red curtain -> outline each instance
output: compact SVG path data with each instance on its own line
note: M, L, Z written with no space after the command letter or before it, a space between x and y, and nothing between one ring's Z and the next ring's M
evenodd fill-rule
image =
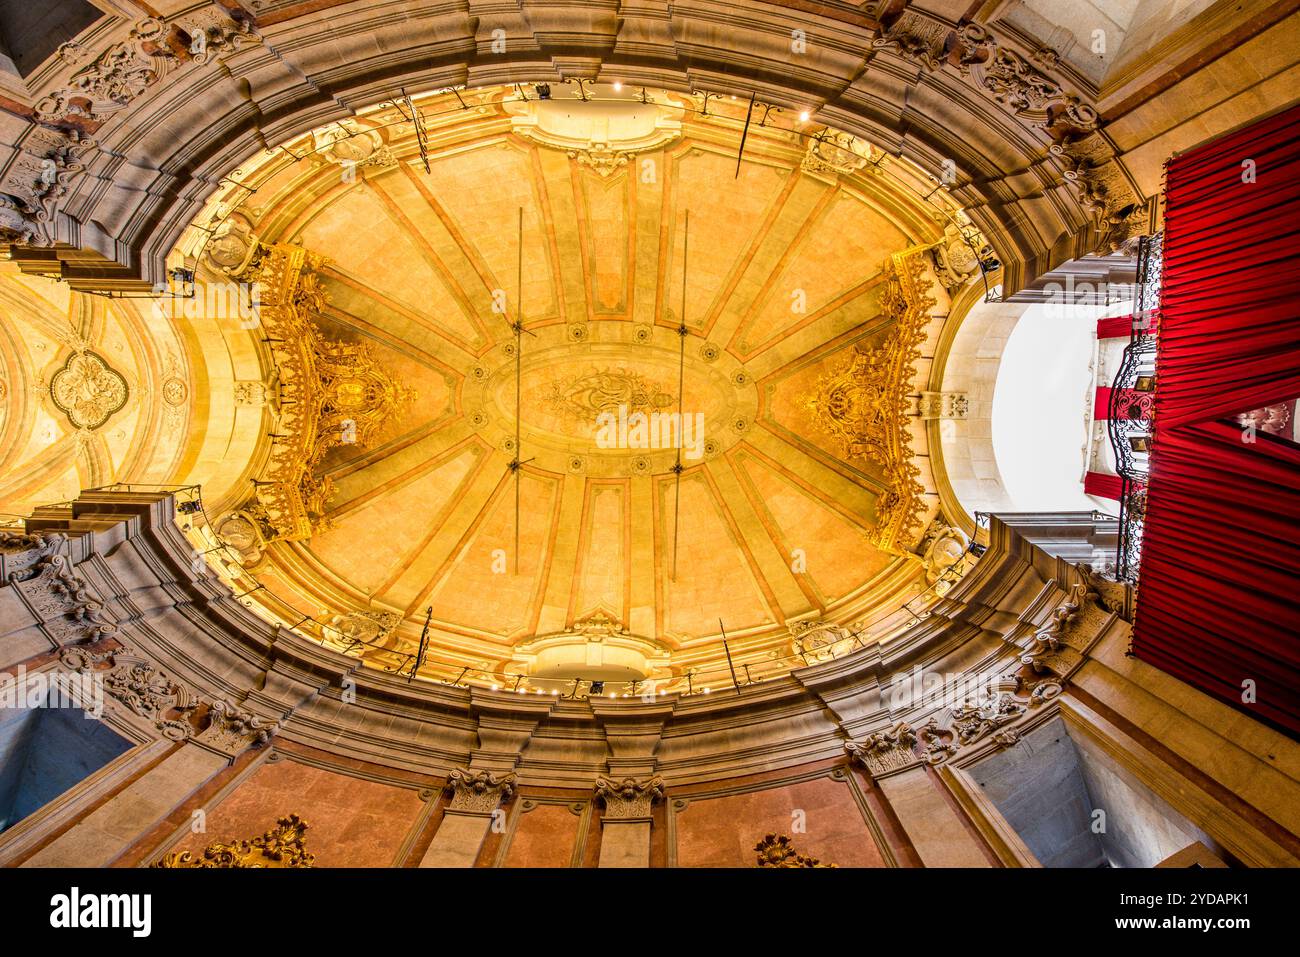
M1123 481L1120 476L1111 474L1090 471L1085 475L1084 486L1085 493L1118 501L1121 497L1123 488Z
M1300 107L1292 109L1170 160L1166 169L1166 216L1156 375L1155 420L1133 648L1138 657L1262 720L1300 736L1300 542L1300 449L1261 433L1250 443L1232 415L1300 394Z
M1158 417L1165 428L1235 413L1300 395L1300 365L1296 354L1300 333L1300 169L1300 108L1295 108L1170 160L1167 165L1164 267L1160 308Z
M1096 420L1109 420L1112 388L1107 386L1097 386L1095 394L1093 415ZM1126 402L1121 408L1121 418L1135 418L1141 415L1141 410L1137 405Z
M1127 339L1131 337L1133 320L1131 315L1101 318L1097 322L1097 339L1123 338Z

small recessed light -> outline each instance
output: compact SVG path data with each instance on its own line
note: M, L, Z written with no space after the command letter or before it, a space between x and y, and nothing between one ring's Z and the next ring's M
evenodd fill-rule
M808 122L810 118L810 113L807 111L802 111L799 116L801 122Z
M623 84L619 81L615 81L613 84L613 89L617 92L621 92L623 88Z

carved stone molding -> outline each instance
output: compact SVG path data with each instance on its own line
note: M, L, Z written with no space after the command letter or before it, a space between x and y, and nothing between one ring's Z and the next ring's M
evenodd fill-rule
M85 168L82 158L97 146L94 141L75 129L59 130L34 126L23 139L17 152L8 164L0 181L0 231L8 240L34 245L48 245L53 242L52 225L61 200L67 195L71 183Z
M278 820L276 827L253 839L227 843L214 841L197 854L188 851L168 854L152 866L159 868L305 868L314 866L314 855L306 851L305 836L308 826L296 813Z
M961 745L968 746L975 744L987 737L1001 731L1004 727L1017 721L1026 713L1026 707L1015 700L1011 694L1004 692L994 692L981 699L969 701L951 711L951 725Z
M473 814L490 814L514 794L517 777L514 773L498 774L487 770L473 771L466 769L455 769L449 773L445 788L453 793L447 810Z
M595 784L595 795L605 803L605 819L617 820L650 818L653 803L663 798L665 791L664 781L658 775L640 779L629 777L620 780L604 777L598 778Z
M248 748L264 746L278 728L278 723L270 723L223 700L207 701L196 695L184 684L129 648L92 649L84 645L66 647L59 658L62 667L75 673L97 677L102 681L104 693L153 726L163 737L176 741L190 741L232 758Z
M138 21L125 37L96 53L71 40L60 47L57 55L72 71L66 82L35 104L35 117L39 122L60 127L101 124L161 81L167 74L189 62L202 65L234 52L246 44L260 42L247 20L235 18L227 8L215 3L183 15L172 22L153 16Z
M970 22L956 26L911 9L882 15L882 28L873 42L874 48L891 52L931 73L947 68L1020 119L1046 133L1051 140L1051 152L1065 163L1064 179L1078 189L1083 207L1091 214L1098 238L1093 251L1109 252L1121 249L1149 228L1150 204L1133 189L1109 140L1099 130L1101 120L1097 109L1047 74L1059 64L1056 52L1042 47L1025 56L998 39L982 24ZM949 274L940 258L940 273L945 285L958 280L960 273Z
M34 533L5 531L0 531L0 553L3 557L4 580L10 582L23 581L35 576L45 560L63 551L68 536L61 533Z
M845 749L867 772L873 780L917 766L921 762L914 749L918 739L916 734L909 724L900 720L892 729L876 732L859 742L850 741L845 744Z
M97 677L102 680L105 693L134 714L150 723L164 738L184 742L194 735L194 727L185 717L198 704L187 687L128 648L97 651L84 647L70 647L63 651L59 662L64 668L77 673Z

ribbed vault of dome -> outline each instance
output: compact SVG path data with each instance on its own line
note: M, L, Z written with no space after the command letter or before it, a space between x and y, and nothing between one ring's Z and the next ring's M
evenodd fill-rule
M251 603L330 642L368 638L374 664L402 668L429 620L428 668L668 678L723 663L722 630L753 668L776 669L794 653L791 625L831 623L861 637L890 622L928 582L916 549L937 507L920 429L871 455L836 428L835 390L873 361L892 413L926 364L916 362L947 311L927 248L952 243L951 266L975 282L980 239L953 203L905 161L890 160L864 141L743 101L596 86L579 98L540 100L512 88L460 91L381 105L254 158L214 200L172 258L207 283L263 278L273 256L302 257L320 301L310 310L315 348L361 355L400 396L357 441L331 439L313 451L271 452L241 506L211 517L213 537L233 546L214 555L223 573L250 576ZM294 393L285 385L283 331L252 329L266 357L268 433L292 446ZM290 459L310 475L318 513L289 531L266 513L267 487ZM638 437L636 416L674 415L680 405L687 428L674 443L654 431ZM909 345L900 347L898 262L914 288ZM907 525L887 532L902 480L908 485ZM576 634L576 650L546 655L547 639Z

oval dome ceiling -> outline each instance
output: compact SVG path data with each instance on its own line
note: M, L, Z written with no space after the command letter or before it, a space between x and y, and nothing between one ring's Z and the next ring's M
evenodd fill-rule
M206 283L261 281L262 323L248 330L264 355L266 436L247 500L212 516L208 532L230 547L209 557L261 611L392 671L410 663L427 620L427 675L537 673L600 675L600 660L617 661L612 673L668 677L725 665L720 637L750 665L792 663L793 632L826 624L866 634L927 585L921 534L937 511L922 429L900 424L893 454L866 455L833 420L855 404L864 420L897 417L923 348L899 344L902 287L926 306L948 302L925 251L969 226L938 184L860 141L758 103L656 91L557 87L550 101L518 88L452 91L387 103L259 154L234 173L172 256ZM898 512L899 481L917 489L903 534L881 538L884 511ZM946 305L921 314L917 342L933 340ZM862 377L887 376L890 360L907 381L873 392ZM888 268L908 254L918 263L901 287Z

